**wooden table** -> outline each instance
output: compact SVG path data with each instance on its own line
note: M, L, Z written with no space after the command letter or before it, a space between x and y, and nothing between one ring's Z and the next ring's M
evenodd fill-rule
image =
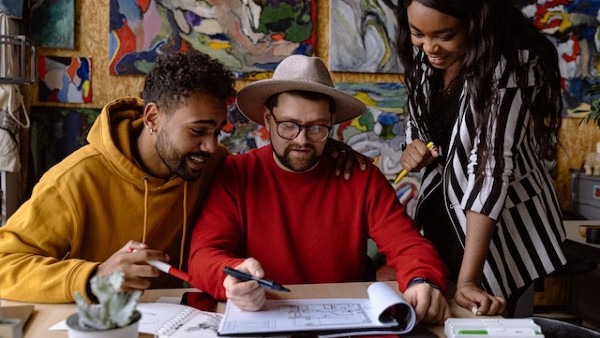
M585 321L600 326L600 316L597 305L600 301L600 289L597 287L600 282L600 268L597 267L595 270L584 273L575 270L568 276L567 291L567 309L580 317ZM562 247L568 260L573 259L600 264L600 244L587 243L584 237L579 235L579 225L600 225L600 220L573 220L564 222L566 233L566 240L563 242Z
M371 283L355 282L357 283L350 283L312 284L294 285L285 285L293 291L290 293L281 293L269 292L269 298L336 298L367 297L367 288ZM33 314L25 326L25 338L34 338L43 337L48 338L59 337L63 338L68 336L66 331L50 331L47 329L62 320L67 318L71 314L77 311L75 304L36 304ZM142 302L155 302L161 297L172 297L176 296L180 297L185 291L198 291L194 289L162 289L160 290L149 290L144 293L141 299ZM451 308L453 317L473 317L472 313L452 303ZM425 327L440 337L445 337L442 325L429 325ZM31 304L4 300L0 300L0 305L4 307L18 305ZM219 303L216 310L218 312L223 312L224 308L224 303ZM140 337L153 337L150 335L140 334ZM396 282L389 282L392 286L397 287Z
M582 260L591 260L600 263L600 244L587 243L585 239L579 235L579 225L600 225L600 220L569 220L563 222L565 227L566 237L565 243L563 241L562 247L565 253Z

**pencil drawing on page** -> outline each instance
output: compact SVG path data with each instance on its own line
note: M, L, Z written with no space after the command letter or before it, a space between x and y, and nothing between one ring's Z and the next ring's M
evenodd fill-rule
M205 322L201 322L195 325L185 328L184 332L188 333L201 332L199 331L209 330L216 334L220 320L221 320L221 316L217 314L206 313L207 318Z
M266 321L261 321L262 318L253 318L247 321L239 320L234 324L240 329L255 329L258 327L271 327L274 325L283 325L289 327L295 327L299 328L317 326L321 327L369 323L371 322L365 308L361 304L355 303L315 303L311 304L280 304L275 308L268 310L277 312L277 318L266 318Z
M321 304L299 305L287 305L280 308L280 312L286 312L290 320L295 322L298 326L323 325L331 324L335 325L351 323L365 323L370 322L367 315L363 309L359 304L346 303L340 304Z
M385 283L374 283L367 288L368 298L332 298L310 299L267 299L265 304L260 311L244 311L228 300L223 318L219 326L218 333L224 336L249 335L263 335L267 333L314 333L318 334L350 332L359 333L371 332L401 334L408 332L413 328L416 320L414 310L393 287ZM403 315L390 317L386 315L391 309Z

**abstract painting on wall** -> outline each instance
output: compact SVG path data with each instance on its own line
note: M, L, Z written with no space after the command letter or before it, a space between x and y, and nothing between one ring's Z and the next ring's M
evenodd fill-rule
M23 0L0 0L0 13L3 13L10 17L22 17L23 8L24 4Z
M398 57L395 40L398 25L396 15L398 0L391 0L387 1L381 0L368 1L356 0L331 0L330 9L330 25L329 66L332 71L378 73L403 73Z
M367 111L360 116L335 126L332 131L332 137L348 144L355 150L365 155L375 159L375 162L384 175L389 179L393 179L402 169L400 163L400 156L402 152L402 145L405 141L405 125L407 116L404 112L407 96L406 90L402 84L398 83L336 83L334 87L357 98L367 105Z
M250 150L262 147L270 142L268 132L264 126L258 124L248 120L235 105L235 100L228 105L227 124L222 130L220 135L219 140L231 153L244 153Z
M576 109L584 101L590 102L586 91L594 81L593 77L598 77L600 73L600 18L600 1L596 0L519 0L518 4L526 16L532 19L535 25L546 34L555 45L558 51L561 74L563 81L564 102L567 109Z
M58 48L73 49L75 44L75 0L32 0L31 3L30 13L31 17L28 32L28 36L36 45L51 48Z
M161 0L110 0L110 8L109 57L111 74L146 74L160 55L191 49L201 51L222 62L235 73L236 77L254 79L263 78L276 67L279 62L288 55L297 54L312 55L315 44L315 28L316 16L314 0L290 0L286 1L268 0L259 2L253 1L225 0L214 5L206 1L176 0L165 1Z
M336 83L334 87L357 98L367 105L367 110L362 115L351 120L335 126L332 130L332 138L340 140L348 144L355 150L374 159L374 163L390 182L395 190L397 197L405 207L409 215L414 215L416 208L416 198L420 184L420 173L410 174L396 184L392 183L402 169L400 159L405 141L405 130L408 117L405 111L407 96L407 91L401 83Z
M91 70L92 62L91 58L79 57L62 57L40 56L39 61L38 73L39 75L39 102L46 102L86 103L92 102L92 93Z
M34 106L30 110L31 127L30 132L30 158L28 186L32 187L48 169L82 146L88 143L86 138L90 128L100 112L100 109L82 108L50 107Z

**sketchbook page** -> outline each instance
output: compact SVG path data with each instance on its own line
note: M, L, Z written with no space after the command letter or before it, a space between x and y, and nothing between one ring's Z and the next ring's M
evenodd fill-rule
M201 313L193 317L186 322L177 327L175 331L170 333L159 331L156 335L156 337L161 338L171 337L176 338L218 338L217 330L222 317L220 313L201 312Z
M335 298L333 299L303 299L267 300L262 310L254 312L242 311L230 301L227 302L224 316L218 331L220 335L233 335L268 334L292 332L327 332L345 330L352 330L372 328L389 328L395 326L396 322L380 323L373 315L370 301L366 298Z
M151 334L156 334L163 328L176 326L184 323L202 311L185 305L166 303L139 303L136 309L142 313L139 328L139 332Z
M394 322L398 324L398 328L407 332L408 331L412 330L416 323L416 315L414 309L402 296L402 295L391 286L383 282L375 282L369 286L367 290L370 301L373 307L374 315L380 322Z

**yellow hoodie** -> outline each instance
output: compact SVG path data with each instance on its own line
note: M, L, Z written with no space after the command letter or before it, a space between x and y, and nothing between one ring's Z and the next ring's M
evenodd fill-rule
M50 169L34 188L31 198L23 204L0 230L0 298L33 302L72 302L75 289L85 296L87 279L98 265L131 240L143 241L150 247L170 254L172 265L181 267L187 260L187 242L199 210L200 201L204 196L217 166L228 152L221 146L212 157L199 179L193 182L187 182L175 176L167 181L149 176L134 160L131 149L142 128L143 101L136 98L122 98L109 103L103 110L89 132L87 144ZM158 278L152 278L152 288L182 286L180 281L164 273ZM180 245L185 240L185 251ZM187 224L184 237L184 222Z

